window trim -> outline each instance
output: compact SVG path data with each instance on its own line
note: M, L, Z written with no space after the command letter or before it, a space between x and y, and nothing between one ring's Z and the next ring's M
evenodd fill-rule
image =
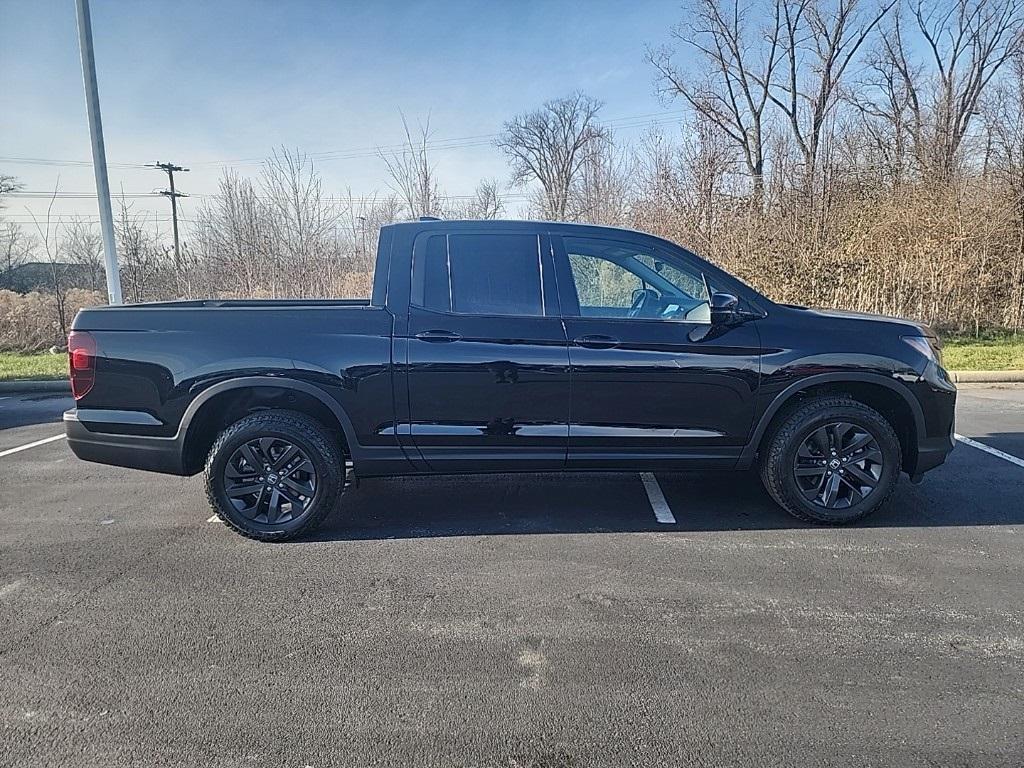
M443 316L494 318L547 319L561 317L560 300L551 250L550 237L545 233L535 231L527 232L509 232L498 230L460 230L453 232L426 231L420 234L414 239L410 273L410 294L409 307ZM463 236L530 236L536 241L541 310L540 314L461 312L455 310L450 257L450 238L452 234ZM449 310L444 310L425 306L425 278L421 266L430 237L443 237L445 241L449 299ZM549 274L551 278L550 283L545 280Z

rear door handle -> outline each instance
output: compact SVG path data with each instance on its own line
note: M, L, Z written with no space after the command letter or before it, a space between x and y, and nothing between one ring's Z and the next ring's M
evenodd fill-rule
M445 330L428 330L415 334L415 337L420 340L430 342L452 342L460 340L462 338L461 334Z
M573 340L573 343L577 346L594 349L610 349L619 346L620 342L618 339L605 335L584 335Z

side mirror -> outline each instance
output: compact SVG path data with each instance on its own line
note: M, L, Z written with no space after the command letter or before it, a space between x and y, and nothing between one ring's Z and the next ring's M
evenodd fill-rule
M729 325L737 321L739 315L738 308L739 300L735 295L724 293L713 293L710 300L710 317L712 326Z

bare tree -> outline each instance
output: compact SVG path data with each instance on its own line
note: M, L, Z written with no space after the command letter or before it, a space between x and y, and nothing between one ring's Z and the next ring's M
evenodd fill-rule
M471 198L460 203L449 205L449 215L455 218L486 220L498 219L504 212L504 203L499 192L499 185L497 179L485 179L478 184Z
M105 275L104 271L102 238L92 223L84 221L81 217L75 216L67 227L64 239L64 249L69 262L82 268L86 273L90 290L100 291L104 288Z
M912 51L916 47L908 41L899 15L883 38L883 51L907 95L911 134L917 159L923 173L947 181L957 168L961 148L979 111L982 97L988 85L1005 64L1021 50L1024 7L1016 0L942 0L926 6L922 0L917 0L911 11L912 23L922 42L927 69L916 63Z
M21 183L13 176L0 174L0 210L5 207L4 195L20 190L22 187Z
M812 192L826 122L838 101L843 80L868 37L895 4L896 0L883 0L879 6L869 11L864 10L862 0L838 0L833 7L820 0L780 0L782 8L781 46L784 60L780 76L772 83L771 98L786 117L794 141L802 157L804 190Z
M682 98L692 110L723 132L740 149L751 183L755 208L763 205L764 188L766 137L769 127L768 109L770 88L780 57L780 0L771 4L766 23L751 22L747 15L756 13L760 7L735 0L696 0L689 9L693 20L673 27L672 35L686 47L699 53L702 63L698 72L691 74L678 68L674 61L674 52L668 48L649 49L647 57L659 73L659 90L663 95Z
M30 259L34 246L32 240L18 223L10 221L3 223L0 233L0 289L13 289L14 272Z
M418 135L414 138L404 114L401 114L406 141L402 149L395 153L388 153L378 149L378 155L385 165L390 181L389 185L400 197L406 205L412 218L423 216L437 216L442 214L442 199L434 168L430 162L428 149L430 137L429 114L425 124L420 125Z
M868 56L866 70L855 88L846 93L844 98L853 108L865 137L870 160L883 180L898 186L907 178L912 169L913 144L912 137L912 92L907 83L917 81L920 73L916 67L913 72L903 73L888 49L889 42L883 35L877 46Z
M55 320L61 338L67 338L67 295L69 287L67 283L67 264L62 257L62 245L60 237L61 224L52 222L52 210L59 192L60 179L58 175L53 192L42 223L30 209L29 212L36 228L39 240L47 257L47 275L49 279L49 287L54 296Z
M222 291L247 296L254 296L271 282L270 267L271 262L272 226L269 216L264 215L263 206L252 181L243 178L233 171L225 171L218 185L218 192L202 206L196 215L197 222L194 231L198 260L207 292L217 293Z
M126 296L130 302L137 303L147 300L151 296L163 262L167 262L169 251L159 248L159 234L148 227L143 214L134 212L122 195L118 215L114 224L120 270Z
M1012 300L1019 316L1024 318L1024 51L1018 51L1013 57L1009 74L995 91L988 110L989 130L993 138L997 178L1005 185L1011 196L1016 215L1017 238L1016 243L1016 257L1011 268L1013 292Z
M541 184L543 198L543 215L556 219L565 219L572 187L577 179L587 156L587 151L607 140L608 132L597 120L602 103L578 92L571 96L546 102L540 109L519 115L505 123L495 145L502 150L511 162L514 183L522 185L535 180Z
M606 141L594 144L585 150L585 160L571 189L568 219L610 225L624 226L628 222L632 192L633 166L633 154L615 146L610 135Z
M273 278L278 288L291 295L323 295L328 289L336 264L334 247L341 211L337 201L324 194L321 176L315 172L311 159L297 150L290 152L282 148L264 163L261 175L262 201L271 231L270 251L275 261L275 274L284 279ZM299 288L301 281L294 278L297 274L308 283L307 292Z

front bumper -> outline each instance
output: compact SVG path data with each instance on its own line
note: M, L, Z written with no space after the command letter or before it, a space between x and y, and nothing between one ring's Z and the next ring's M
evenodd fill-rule
M68 410L63 416L68 445L77 457L86 461L170 474L183 475L182 448L176 437L161 437L142 435L113 433L99 430L108 425L81 420L77 410Z
M924 473L941 465L955 446L955 407L957 390L943 368L930 361L920 380L913 387L915 395L921 407L924 421L924 432L917 435L916 450L912 451L905 469L915 481Z

